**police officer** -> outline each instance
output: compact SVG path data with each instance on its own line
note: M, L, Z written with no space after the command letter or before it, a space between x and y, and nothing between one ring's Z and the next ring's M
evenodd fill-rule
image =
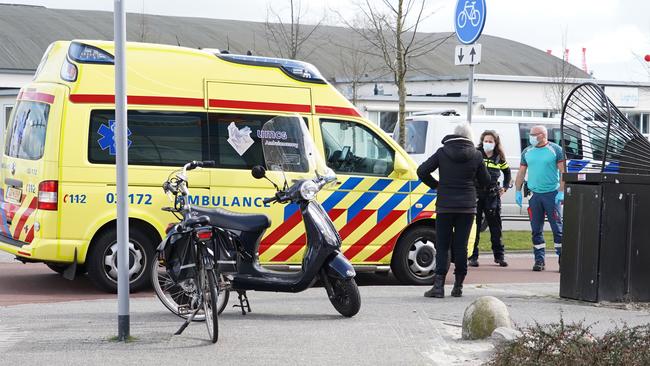
M505 154L500 141L499 135L494 130L486 130L481 135L480 142L477 149L482 153L483 158L491 179L489 186L483 189L477 189L477 213L476 218L477 230L474 249L469 261L468 265L472 267L479 267L478 257L479 253L478 245L480 237L480 230L483 218L487 221L490 230L492 249L494 257L494 262L504 268L508 265L504 257L504 246L502 242L502 222L500 214L501 208L501 196L511 187L511 172L506 160ZM498 180L503 172L503 186L499 186Z

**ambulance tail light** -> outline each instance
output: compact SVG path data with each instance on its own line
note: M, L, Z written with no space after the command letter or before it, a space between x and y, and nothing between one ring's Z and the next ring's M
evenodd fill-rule
M38 206L37 206L39 210L45 210L56 211L58 208L58 181L48 180L49 181L44 181L39 184L38 195Z
M70 82L74 82L77 78L78 70L76 65L72 63L66 58L61 68L60 75L61 78L66 81Z

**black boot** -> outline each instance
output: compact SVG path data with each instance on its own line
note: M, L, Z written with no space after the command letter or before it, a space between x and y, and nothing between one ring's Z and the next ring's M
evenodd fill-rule
M455 282L453 288L451 292L451 296L456 297L461 297L462 295L463 281L464 281L465 275L456 275L455 278Z
M445 276L440 275L436 274L434 277L434 283L432 288L424 293L424 296L427 297L444 298L444 286Z

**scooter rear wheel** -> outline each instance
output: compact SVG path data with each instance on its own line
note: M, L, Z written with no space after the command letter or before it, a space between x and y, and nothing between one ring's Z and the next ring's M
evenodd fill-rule
M359 291L354 278L348 279L342 279L329 277L329 281L333 289L334 296L330 297L330 301L336 310L342 315L346 317L351 317L357 314L360 310L361 302Z

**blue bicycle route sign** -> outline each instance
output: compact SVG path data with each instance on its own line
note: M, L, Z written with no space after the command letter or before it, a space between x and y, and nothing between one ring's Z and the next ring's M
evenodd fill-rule
M458 40L462 43L467 45L472 44L479 38L484 28L486 16L486 4L485 0L458 0L454 17L455 28Z

